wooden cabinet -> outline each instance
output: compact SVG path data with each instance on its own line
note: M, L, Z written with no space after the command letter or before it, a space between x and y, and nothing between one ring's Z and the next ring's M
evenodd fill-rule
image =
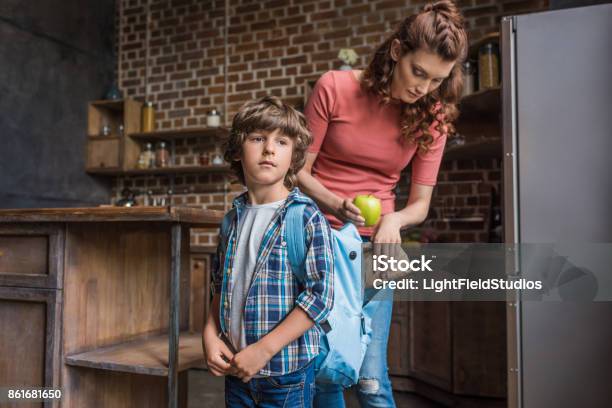
M505 308L505 302L455 302L452 306L452 312L453 330L452 334L453 348L453 357L452 361L453 373L453 391L458 394L498 398L505 398L507 394L506 331Z
M120 146L120 139L117 137L110 137L106 138L98 137L89 137L87 145L87 154L86 161L88 169L102 169L109 170L120 169L121 165Z
M38 288L62 288L62 282L64 238L64 229L60 224L46 223L47 224L11 225L0 225L0 286L16 286Z
M389 339L388 356L389 371L395 388L406 391L415 391L446 405L460 403L462 398L484 397L500 399L490 403L495 404L506 397L506 335L505 302L401 302L394 303L394 308Z
M410 363L410 373L413 377L427 382L448 391L452 390L451 365L452 357L451 340L451 315L449 302L412 302L410 309Z
M91 173L102 172L115 172L135 168L140 152L139 143L126 135L132 133L139 132L141 124L141 111L142 103L129 99L117 101L95 101L90 103L88 107L88 139L86 157L86 170ZM105 127L108 134L104 135Z
M19 226L7 225L0 225L0 328L0 385L30 388L35 387L47 387L60 388L60 343L62 284L62 258L64 239L63 229L57 224L41 225L36 224ZM59 402L33 403L18 406L44 407L57 407Z
M211 254L207 253L198 252L191 255L191 284L190 297L191 295L189 326L191 331L195 333L201 333L209 313L211 294L210 280Z
M390 375L403 376L408 376L410 373L410 358L411 354L410 339L409 335L410 331L404 329L410 327L410 303L406 302L395 302L393 306L393 310L388 347L389 354L388 365Z
M0 327L4 328L0 332L0 382L4 386L29 388L38 387L51 387L56 389L60 387L60 342L61 290L53 289L5 287L0 285ZM18 406L43 407L58 407L60 402L56 402L22 404Z
M219 211L169 207L150 207L130 208L113 207L80 209L0 210L0 326L0 384L12 385L61 387L63 395L57 406L70 407L110 406L115 407L186 407L187 369L202 365L204 361L201 338L207 287L208 255L201 255L190 268L189 245L189 226L217 227L223 214Z

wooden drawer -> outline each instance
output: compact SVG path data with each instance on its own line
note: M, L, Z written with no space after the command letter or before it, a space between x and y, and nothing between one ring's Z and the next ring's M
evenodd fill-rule
M27 387L39 387L60 388L60 340L61 290L47 289L17 288L0 287L0 327L4 328L0 332L0 383L4 386ZM60 401L50 401L24 404L23 407L59 407Z
M61 225L56 224L23 225L19 224L14 226L0 226L0 286L10 286L52 288L62 288L62 282L64 234Z

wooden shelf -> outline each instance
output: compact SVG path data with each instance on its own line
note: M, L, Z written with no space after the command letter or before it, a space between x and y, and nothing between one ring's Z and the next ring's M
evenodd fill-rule
M467 159L490 158L501 157L502 153L502 145L501 138L497 137L492 138L485 138L471 142L466 142L466 144L459 146L454 146L448 147L444 153L443 157L443 161Z
M473 217L453 218L442 218L441 220L445 222L481 222L485 221L484 217L480 216L482 217Z
M86 169L86 172L93 175L120 176L133 176L156 175L197 174L224 173L231 173L231 167L227 165L217 166L209 165L211 166L184 166L160 168L123 170L114 168L104 169L106 168L96 168Z
M96 135L89 135L87 136L89 140L118 140L122 139L118 136L116 136L108 135L110 136Z
M225 173L231 171L231 167L226 165L218 166L191 166L169 167L164 168L142 169L136 169L123 171L121 175L129 176L148 175L159 175L182 174L196 174L219 173Z
M124 100L122 99L120 100L103 100L91 101L90 105L102 108L104 108L116 111L123 111L124 109Z
M119 168L87 168L85 169L86 173L93 175L100 175L113 176L120 175L124 172Z
M169 141L169 140L193 137L220 138L219 139L227 137L230 131L226 128L220 127L218 128L192 128L177 130L160 131L140 133L131 133L129 136L134 139L142 141L157 140Z
M497 119L501 112L501 87L481 90L466 96L461 99L459 106L460 115L458 120L475 119L481 120L484 117L494 118Z
M163 335L143 340L133 341L78 354L67 356L64 361L67 365L130 373L160 376L168 376L168 347L169 339L167 335ZM202 347L201 334L195 333L181 332L179 340L179 358L178 371L180 372L190 368L203 366L205 362Z

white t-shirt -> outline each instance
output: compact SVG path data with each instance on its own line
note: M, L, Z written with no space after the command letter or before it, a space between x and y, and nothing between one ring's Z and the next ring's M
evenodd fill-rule
M284 199L276 202L257 205L246 205L241 214L237 231L237 244L233 263L232 278L232 299L230 307L230 326L229 331L230 341L238 352L247 346L243 316L246 299L254 273L260 246L265 232L276 212L286 200Z

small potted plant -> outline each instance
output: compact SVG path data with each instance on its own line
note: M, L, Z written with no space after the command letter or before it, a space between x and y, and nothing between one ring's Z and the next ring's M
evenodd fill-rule
M358 56L354 50L350 48L343 48L338 52L338 57L343 63L339 69L342 70L352 70L352 65L356 63Z

